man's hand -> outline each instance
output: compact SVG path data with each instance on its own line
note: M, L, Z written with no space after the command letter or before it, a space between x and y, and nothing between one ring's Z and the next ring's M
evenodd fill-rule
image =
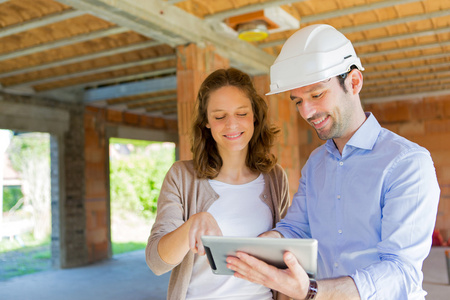
M231 256L227 258L227 267L235 272L234 276L243 279L259 284L263 285L293 298L298 299L304 299L307 295L309 284L309 278L306 272L298 262L294 255L286 251L283 258L289 269L279 269L243 252L238 252L235 258Z

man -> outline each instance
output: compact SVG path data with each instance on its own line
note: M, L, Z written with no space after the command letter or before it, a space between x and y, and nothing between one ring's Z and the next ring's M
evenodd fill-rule
M272 230L261 235L266 237L285 238L313 238L319 241L317 282L309 277L290 252L283 254L288 270L278 269L244 253L238 253L237 257L227 257L228 267L236 272L234 276L264 285L296 299L424 299L422 265L430 250L440 192L432 160L427 150L381 127L373 115L363 111L359 95L363 85L362 66L349 40L334 28L327 25L312 25L298 31L288 39L271 69L271 94L288 91L300 114L316 131L319 137L327 142L312 152L302 171L299 187L286 217Z

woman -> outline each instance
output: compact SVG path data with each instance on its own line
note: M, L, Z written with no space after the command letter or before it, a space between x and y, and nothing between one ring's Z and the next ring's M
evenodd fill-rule
M146 261L154 273L159 275L172 270L167 299L273 299L272 292L268 288L230 276L214 275L209 267L201 240L201 235L256 236L270 229L285 215L289 202L288 182L285 172L276 162L276 158L269 152L279 130L267 123L267 104L256 92L248 75L234 68L217 70L208 76L202 84L198 93L195 116L192 129L192 143L193 161L177 161L168 172L164 181L158 201L157 214L146 249Z

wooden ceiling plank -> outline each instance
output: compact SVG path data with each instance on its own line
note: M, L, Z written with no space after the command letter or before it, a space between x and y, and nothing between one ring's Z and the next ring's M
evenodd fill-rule
M376 75L382 74L385 75L393 73L408 72L406 71L417 70L427 69L436 68L441 68L450 67L450 61L446 63L426 64L427 65L419 66L414 66L402 68L398 68L389 70L377 71L371 72L367 75L365 76L371 81L370 77Z
M172 90L177 88L177 81L176 76L168 76L170 77L165 77L135 82L128 83L105 87L89 90L85 91L84 98L84 103L92 103L98 101L103 101L109 99L137 95L137 94L157 92L157 91Z
M446 95L450 94L450 86L447 86L446 89L440 90L432 90L424 92L415 92L411 93L410 91L405 91L405 93L400 95L394 95L378 97L375 95L373 96L371 95L364 99L362 99L362 102L367 104L376 103L388 102L420 99L428 97L434 97Z
M156 96L156 97L140 99L128 101L123 101L119 103L110 104L108 101L108 107L112 107L115 109L131 109L143 107L150 105L150 102L155 102L155 104L165 103L166 102L175 100L176 102L177 95L175 94L168 94L170 95Z
M427 30L423 31L418 31L410 33L397 35L388 36L380 38L373 39L362 41L358 41L352 42L352 43L354 47L370 45L388 42L393 41L397 41L403 39L417 38L420 37L432 35L437 35L442 33L446 33L450 31L450 27L443 27L443 28Z
M369 52L363 53L358 53L359 58L364 58L376 56L387 55L400 52L407 52L417 50L422 50L440 47L445 47L450 45L450 41L446 41L446 42L433 43L429 44L414 45L414 46L398 48L380 51Z
M122 33L130 30L122 27L116 27L108 29L97 31L86 34L80 35L65 39L59 40L53 42L35 46L20 50L15 51L1 55L0 56L0 61L11 59L31 54L38 52L69 45L77 43L107 36Z
M378 62L368 63L363 63L363 67L367 68L388 65L394 65L400 63L410 62L417 61L428 60L444 58L449 57L449 54L444 52L444 53L428 55L417 56L411 57L407 57L399 59L387 60L383 60Z
M221 22L227 18L240 15L254 12L262 10L266 8L273 7L290 4L295 2L296 3L302 2L307 0L272 0L274 1L269 1L253 4L248 5L237 8L224 11L211 15L205 16L204 20L210 21L214 21Z
M336 10L329 12L311 15L305 16L301 18L301 23L310 23L322 20L330 19L345 16L352 14L356 14L364 12L392 6L421 1L422 0L384 0L386 1L381 1L352 7Z
M413 16L403 17L385 21L359 25L341 28L337 29L344 34L349 33L360 31L365 31L389 26L393 25L402 24L409 22L413 22L418 21L450 15L450 10L443 10L430 13L415 15ZM257 46L260 48L266 48L278 46L283 44L287 39L281 39L272 41L265 43L261 43ZM372 39L367 41L361 41L355 43L375 44ZM345 13L346 9L342 10L342 16L346 15ZM301 19L303 23L306 17ZM325 20L321 18L316 21Z
M371 98L375 96L403 96L408 93L411 94L419 93L421 92L428 91L432 92L433 91L449 91L450 87L450 84L446 84L436 83L438 84L429 85L422 87L412 87L401 89L396 89L392 91L394 92L386 92L382 91L371 93L366 95L362 95L363 97L367 97Z
M148 107L152 106L165 104L175 102L176 104L177 100L177 95L175 94L170 94L172 95L167 95L150 98L146 98L145 100L140 99L142 100L138 102L129 103L131 102L122 103L124 104L129 108Z
M10 26L2 28L0 31L0 38L11 35L26 31L32 29L48 25L59 22L64 20L74 18L86 14L85 12L74 10L67 10L59 13L48 15L42 18L36 19Z
M117 48L107 50L99 52L70 58L64 60L56 61L49 63L31 67L25 68L3 73L0 73L0 78L3 78L26 73L31 72L47 69L55 67L60 67L65 65L78 63L89 60L103 57L110 56L133 51L152 47L157 46L162 44L156 41L148 41L135 44L129 45Z
M440 85L449 84L450 82L450 78L436 78L432 79L429 79L417 81L405 82L401 82L395 83L395 89L401 89L412 88L422 86ZM376 86L366 87L366 88L364 92L366 93L375 92L382 92L388 90L392 90L392 86L386 85L378 85L380 86Z
M177 107L177 102L175 102L173 103L161 105L156 105L152 107L145 107L145 110L148 112L158 111L168 109L172 109Z
M372 85L391 84L393 83L392 78L387 77L389 78L373 79L369 80L371 81L364 82L364 87L371 87ZM412 74L410 75L402 76L399 82L408 81L406 80L415 81L419 81L423 78L424 74ZM434 79L440 78L442 77L436 77L439 76L450 77L450 71L437 71L433 73Z
M415 15L404 17L392 19L380 22L376 22L367 24L361 24L356 26L341 28L338 30L344 34L351 33L357 31L361 31L361 32L373 29L390 26L394 25L420 21L429 19L442 17L450 15L450 9L446 9L428 13L423 13Z
M249 43L237 39L233 37L224 36L219 35L213 30L211 25L199 18L190 14L179 8L162 1L139 1L115 0L57 0L60 2L78 9L86 11L94 15L112 22L120 26L126 27L135 31L143 35L167 44L173 47L191 42L201 45L208 43L215 45L216 51L222 56L230 60L230 65L244 70L251 75L262 74L267 74L271 65L275 59L275 57Z
M100 73L113 71L121 69L143 65L151 64L164 61L176 59L176 55L167 55L165 56L160 56L138 61L128 62L123 64L119 64L106 67L92 69L90 70L62 75L58 75L53 77L49 77L31 81L13 85L7 87L18 87L23 86L38 85L51 82L58 81L91 75Z

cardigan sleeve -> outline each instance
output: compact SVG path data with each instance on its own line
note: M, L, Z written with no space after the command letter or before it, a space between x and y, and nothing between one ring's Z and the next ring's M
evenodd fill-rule
M172 270L176 265L168 264L162 260L158 252L158 245L161 238L168 233L169 233L176 229L184 223L184 208L181 190L179 185L181 181L180 179L182 170L179 164L175 163L168 172L163 182L157 204L157 216L152 228L145 251L146 261L148 266L156 275L160 275Z
M280 180L280 186L281 184L280 190L281 192L279 205L280 221L286 215L288 208L290 204L289 181L286 173L282 167L280 165L280 175L279 173L278 177Z

